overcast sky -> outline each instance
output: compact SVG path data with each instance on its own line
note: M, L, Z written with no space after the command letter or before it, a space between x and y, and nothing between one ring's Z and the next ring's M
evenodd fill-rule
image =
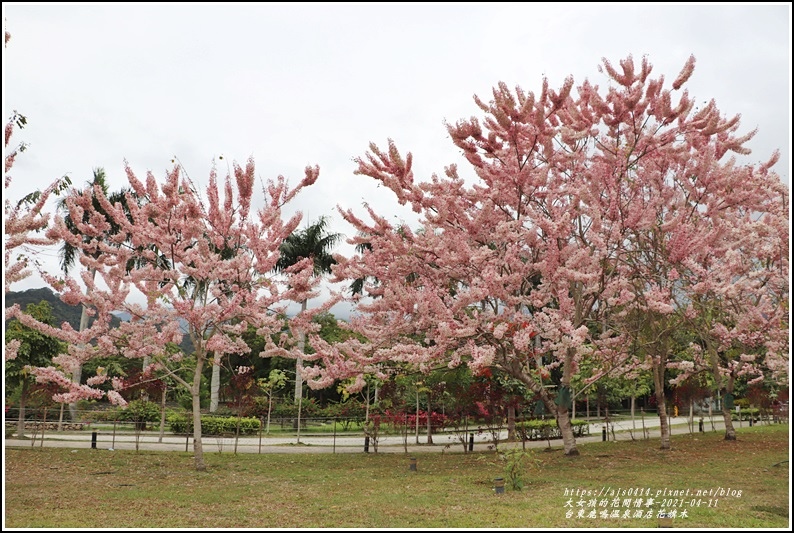
M5 193L15 200L67 173L78 187L90 179L94 167L105 167L112 191L125 187L124 158L140 177L149 169L161 179L176 155L194 182L205 185L214 158L222 175L228 162L254 157L258 176L265 179L283 175L297 183L306 165L320 165L320 177L290 208L304 212L304 222L330 215L332 230L352 237L354 231L335 210L336 205L359 208L365 200L396 219L411 219L383 189L354 174L353 158L364 155L371 140L382 146L392 137L403 152L413 152L415 177L421 181L457 162L463 174L473 175L448 136L443 123L480 115L472 95L488 100L498 81L538 92L544 75L555 88L571 73L578 84L586 77L603 87L607 80L596 70L603 56L616 63L631 53L637 61L646 53L657 75L673 80L691 53L698 62L687 88L698 101L714 98L724 115L742 114L742 133L758 127L749 161L766 160L776 147L783 154L776 171L790 187L791 109L791 4L702 5L490 3L398 4L204 4L19 4L3 2L4 26L13 37L3 52L3 115L7 119L14 109L28 117L28 126L14 137L30 145L12 169L12 185ZM13 285L12 291L44 285L37 277ZM57 270L57 252L43 256ZM345 244L336 250L347 255L353 249Z

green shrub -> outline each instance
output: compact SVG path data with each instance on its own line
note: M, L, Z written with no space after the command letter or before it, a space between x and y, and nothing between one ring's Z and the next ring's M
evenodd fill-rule
M192 411L192 398L191 393L181 388L178 391L176 400L180 407L187 411ZM204 388L201 388L199 396L200 402L200 406L203 410L209 407L210 399L210 392Z
M128 403L127 407L119 407L104 409L96 409L85 413L83 417L86 421L95 422L133 422L137 424L139 429L144 429L147 423L159 422L160 418L160 406L158 403L141 400L135 400Z
M521 434L528 440L535 440L554 439L561 438L561 433L555 419L542 420L537 419L518 422L516 425L517 430ZM572 429L575 437L581 437L589 434L589 422L582 420L571 420Z
M278 403L274 400L271 411L271 419L286 418L296 418L298 414L298 403L293 403L291 399L279 401ZM301 418L308 418L324 416L321 408L314 398L304 399L301 403ZM266 398L259 405L264 406L256 409L256 414L263 417L267 415L267 402Z
M335 418L346 419L345 421L349 423L349 419L363 420L366 413L366 406L360 402L355 400L348 400L344 402L330 403L320 412L320 416L327 418Z
M755 420L758 420L759 416L759 408L741 407L741 420L746 421L751 417ZM735 421L739 420L739 415L734 409L731 413L731 418Z
M238 420L237 417L225 417L202 415L201 420L203 435L213 435L236 434ZM184 434L193 432L193 424L192 415L188 414L170 414L167 419L170 431L176 434ZM259 431L260 425L260 421L256 418L244 417L239 419L241 435L248 435L255 434Z

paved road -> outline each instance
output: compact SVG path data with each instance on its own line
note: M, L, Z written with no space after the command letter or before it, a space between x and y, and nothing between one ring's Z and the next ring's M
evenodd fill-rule
M309 433L300 437L300 444L296 444L296 436L246 437L240 437L237 443L237 453L363 453L365 441L364 436L340 436L318 435ZM135 450L137 445L139 450L182 451L192 451L192 439L170 435L165 435L160 443L157 432L144 432L137 438L129 433L113 435L111 431L97 431L96 448L106 450ZM91 448L92 430L81 432L45 432L43 439L39 435L35 440L11 438L4 439L5 447L24 447L39 446L73 448ZM426 437L420 434L420 444L416 444L415 435L408 435L407 449L408 453L442 452L447 450L455 452L463 451L463 444L454 434L440 433L433 436L433 445L426 444ZM638 419L634 424L637 430L632 430L632 422L629 420L611 424L607 440L615 440L626 440L641 439L643 435L642 422ZM202 439L205 452L231 453L235 451L235 439L206 436ZM378 453L405 453L406 446L401 436L384 436L379 439ZM577 438L577 445L603 441L603 422L590 424L590 436ZM491 435L474 433L474 451L485 451L492 448ZM690 433L686 417L672 418L672 434ZM659 439L658 419L645 419L645 426L649 439ZM527 441L526 446L559 448L563 445L561 439L547 441ZM724 422L715 418L713 423L715 431L724 431ZM712 432L712 423L706 417L703 431ZM698 432L698 418L694 418L694 432ZM502 432L500 443L504 443L506 432ZM369 451L374 452L374 445L370 442Z

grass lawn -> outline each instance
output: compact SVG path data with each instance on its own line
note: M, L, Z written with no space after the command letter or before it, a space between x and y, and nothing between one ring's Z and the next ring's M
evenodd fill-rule
M5 449L5 528L317 528L321 527L360 528L656 528L661 505L677 513L672 527L703 528L790 528L789 425L759 426L737 430L738 441L724 442L720 433L672 436L673 450L660 451L657 440L591 443L580 446L581 456L567 459L559 452L534 451L542 466L527 472L525 489L497 495L493 489L493 478L505 477L504 470L493 462L494 454L430 453L416 454L418 471L410 472L408 457L402 454L205 454L208 472L195 472L190 453L114 451L98 449L26 448ZM642 491L640 496L610 492L630 489ZM577 496L575 490L593 491L593 495ZM636 518L638 501L644 517ZM620 516L602 518L602 513ZM585 516L576 518L580 508Z

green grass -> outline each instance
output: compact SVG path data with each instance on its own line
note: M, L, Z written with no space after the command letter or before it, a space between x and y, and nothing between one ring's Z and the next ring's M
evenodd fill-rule
M590 443L580 446L581 457L567 458L559 452L534 451L544 465L528 473L524 490L493 494L493 478L505 475L493 462L476 459L481 454L443 453L411 454L418 458L418 472L410 472L408 457L402 454L205 454L208 472L195 472L191 454L175 452L145 452L26 447L6 450L5 526L16 528L328 528L640 528L657 527L658 504L654 506L654 518L566 519L566 503L570 498L575 511L578 497L565 496L565 490L642 489L655 498L657 491L689 489L692 495L683 498L689 517L673 519L673 527L704 528L786 528L790 526L789 460L789 425L776 425L738 429L738 441L725 442L719 433L672 436L673 450L659 451L658 440ZM739 497L694 496L694 491L721 488L742 491ZM708 507L708 499L717 500L717 507Z

